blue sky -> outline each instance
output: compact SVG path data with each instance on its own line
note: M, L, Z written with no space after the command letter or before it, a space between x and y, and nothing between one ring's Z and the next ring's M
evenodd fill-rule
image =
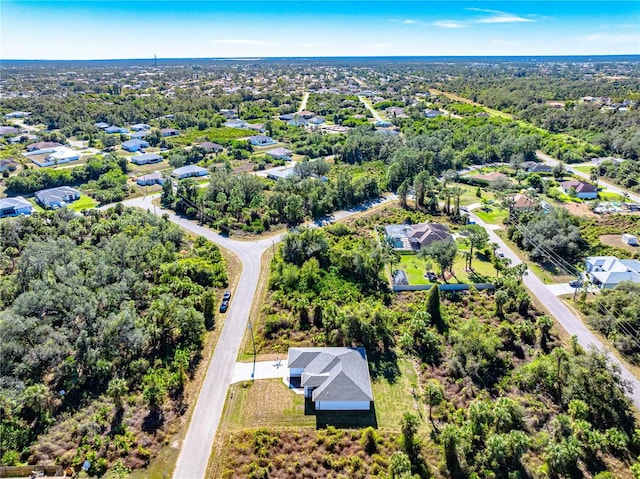
M445 1L314 1L302 0L280 1L106 1L58 1L0 0L0 59L82 59L149 58L156 54L160 58L203 57L450 55L561 55L640 54L640 1L485 1L471 2L455 0Z

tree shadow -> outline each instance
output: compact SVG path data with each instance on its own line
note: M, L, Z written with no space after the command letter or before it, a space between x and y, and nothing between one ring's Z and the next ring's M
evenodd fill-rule
M164 416L161 411L155 410L150 410L148 415L144 419L142 426L142 431L149 433L155 433L164 423Z
M117 408L113 417L111 421L109 434L113 436L124 433L123 421L124 415L124 408Z
M388 350L389 351L380 352L374 351L367 354L367 358L369 365L370 375L373 380L383 377L391 384L395 383L400 375L400 371L398 365L398 359L396 354L394 351Z
M316 410L315 405L311 398L305 398L305 415L314 415L316 418L316 429L324 429L331 426L341 429L355 428L378 427L375 403L372 402L369 410L328 411Z

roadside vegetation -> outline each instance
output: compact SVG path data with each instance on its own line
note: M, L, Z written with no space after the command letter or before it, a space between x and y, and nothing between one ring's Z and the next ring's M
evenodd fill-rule
M2 345L0 452L3 464L53 462L78 469L87 458L91 463L90 474L100 476L110 467L133 469L147 465L166 443L187 406L183 392L201 356L205 329L214 328L215 291L227 284L225 264L216 245L201 238L191 241L176 225L148 213L119 206L102 213L94 210L81 217L63 209L0 222L2 281L0 285L0 341Z

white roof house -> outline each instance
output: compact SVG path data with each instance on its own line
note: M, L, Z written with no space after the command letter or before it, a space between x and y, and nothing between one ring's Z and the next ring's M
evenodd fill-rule
M0 218L11 216L26 215L30 215L33 209L31 204L21 196L13 197L4 198L0 199Z
M76 161L80 159L80 153L66 146L60 146L39 150L23 154L23 156L30 158L32 162L41 167L46 167L70 162L71 161Z
M196 165L188 165L176 169L172 171L171 176L180 179L191 177L204 176L208 174L208 170L206 168L200 167Z
M302 387L304 388L305 396L313 400L316 410L370 410L373 396L365 348L331 347L311 347L307 348L290 348L288 354L288 366L291 378L300 378Z
M627 281L640 284L640 261L632 259L622 260L612 256L601 256L597 257L588 257L585 262L587 274L590 276L592 282L602 289L608 289L615 288L620 282Z

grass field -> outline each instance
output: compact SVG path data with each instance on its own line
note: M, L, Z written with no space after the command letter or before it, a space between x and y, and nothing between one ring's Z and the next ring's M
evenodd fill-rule
M496 208L491 206L487 206L480 209L475 210L474 212L480 219L486 223L491 224L503 224L504 220L508 218L508 211L504 209Z
M465 260L463 256L459 254L456 258L453 267L454 277L447 280L450 283L456 283L467 284L472 283L483 282L485 281L477 276L486 277L490 279L495 277L496 273L495 269L488 258L481 254L475 253L474 258L472 262L473 272L465 271ZM431 284L431 282L423 276L426 270L426 263L431 262L430 270L439 275L439 270L437 264L432 260L424 260L419 258L414 254L402 254L400 257L400 263L394 265L394 269L400 269L405 271L410 284ZM442 278L438 277L438 282L442 282Z
M95 208L98 204L98 202L92 198L83 194L82 194L79 199L70 204L69 208L74 211L79 212L84 210L89 209Z
M606 191L601 191L599 192L598 193L598 198L603 201L624 201L624 197L621 195L617 193Z
M467 206L476 203L480 203L482 199L493 200L495 199L495 194L491 191L481 189L481 197L476 196L477 187L458 183L454 185L461 188L466 191L460 198L460 206Z
M586 165L582 165L580 166L571 166L571 169L574 170L581 172L581 173L590 174L591 170L592 170L592 166Z

